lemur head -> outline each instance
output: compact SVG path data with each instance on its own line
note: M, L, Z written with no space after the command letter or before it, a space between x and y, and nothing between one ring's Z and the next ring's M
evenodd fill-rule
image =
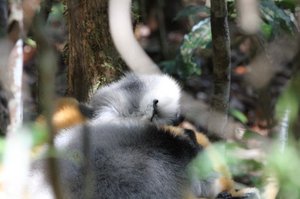
M147 90L140 99L139 106L141 112L145 113L145 117L157 125L170 124L175 121L178 117L180 112L180 97L181 95L180 88L176 81L167 75L140 75L139 77L143 82L146 86Z
M170 124L178 118L180 107L179 102L181 93L180 88L176 81L167 75L136 75L132 73L128 73L118 81L110 84L99 89L91 100L91 105L96 111L96 115L93 120L100 121L112 121L115 119L132 119L140 121L150 121L157 125Z

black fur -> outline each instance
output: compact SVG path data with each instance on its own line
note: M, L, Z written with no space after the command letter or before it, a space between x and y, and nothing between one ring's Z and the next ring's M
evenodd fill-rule
M195 133L193 130L188 129L184 129L184 134L187 135L190 141L191 145L198 149L199 149L202 147L198 144Z
M118 124L119 125L100 124L89 126L88 131L84 132L85 127L78 127L63 133L55 142L60 153L65 154L59 159L61 187L64 193L64 198L80 199L87 198L86 193L90 193L88 198L95 199L136 199L182 199L184 190L189 186L189 182L187 178L186 167L197 154L199 150L189 132L189 136L175 136L158 128L154 125L149 125L134 123L130 124L126 123L126 125ZM82 142L82 134L88 133L89 143L88 154L88 160L85 160L83 153L84 149ZM43 161L35 165L35 169L40 172L46 169ZM68 141L66 145L62 144L62 141ZM84 165L88 165L89 169L84 169ZM86 175L89 179L86 181ZM83 162L88 161L88 164Z
M79 105L79 109L82 115L89 119L93 119L91 118L95 117L96 113L94 109L94 108L91 107L91 106L83 104L80 103Z

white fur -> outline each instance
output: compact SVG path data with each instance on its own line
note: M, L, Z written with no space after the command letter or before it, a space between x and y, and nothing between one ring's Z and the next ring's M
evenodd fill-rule
M97 115L91 122L93 123L104 122L117 122L126 119L126 120L131 119L143 121L150 121L153 114L153 100L159 100L157 105L159 114L154 116L152 122L158 125L169 124L178 116L180 107L179 103L181 94L180 87L174 79L167 75L162 75L158 74L152 75L137 75L129 73L118 81L105 86L97 91L90 104L96 109ZM124 89L124 85L134 85L135 88L131 89Z
M27 193L28 198L33 199L53 199L55 198L53 192L51 188L47 183L45 179L46 178L45 174L46 173L41 170L35 170L35 172L32 172L28 179L29 181Z
M166 75L139 75L140 79L143 80L147 87L147 91L142 98L140 102L140 106L141 112L145 112L145 114L148 119L152 117L153 109L148 108L149 106L152 107L154 98L158 100L158 109L161 114L158 118L154 118L154 122L160 124L169 123L169 120L173 118L179 111L180 107L179 103L181 94L180 92L180 88L176 81L171 78L170 76Z

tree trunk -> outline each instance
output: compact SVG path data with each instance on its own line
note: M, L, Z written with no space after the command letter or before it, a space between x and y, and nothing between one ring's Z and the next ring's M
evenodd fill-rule
M7 21L8 17L7 2L6 0L0 0L0 38L4 37L6 35L7 31Z
M97 83L104 84L112 81L119 75L125 67L113 45L110 35L108 23L108 0L92 0L88 1L78 0L67 0L66 2L68 7L67 14L69 34L68 55L68 95L76 97L80 101L84 101L88 99L89 95Z
M227 114L229 101L230 85L230 44L229 31L227 17L227 9L226 0L211 0L211 29L212 33L213 53L213 68L214 86L214 90L211 103L212 112L208 124L208 130L214 129L214 132L222 133L227 121Z

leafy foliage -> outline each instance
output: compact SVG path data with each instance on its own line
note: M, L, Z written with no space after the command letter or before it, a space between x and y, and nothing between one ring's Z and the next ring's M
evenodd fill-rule
M263 0L260 4L261 14L263 22L263 26L266 27L266 24L267 25L271 26L267 29L266 28L262 29L264 33L267 33L271 29L272 34L271 35L274 36L282 32L286 32L291 34L295 33L296 29L294 22L292 20L291 15L290 17L291 12L287 10L284 10L277 6L274 2L274 1L267 0ZM264 34L266 36L268 36L271 34ZM267 30L267 32L264 32L264 30Z
M5 139L4 138L0 138L0 162L4 161L3 160L4 151L5 147Z
M207 50L211 48L210 18L201 18L192 28L190 32L185 35L179 50L178 55L175 60L170 60L161 64L163 70L184 79L193 75L201 75L201 58L194 54L198 50ZM261 31L264 40L270 40L283 33L295 34L296 30L295 22L291 16L295 6L295 2L292 0L277 1L265 0L260 1L261 19L262 17ZM188 6L178 13L174 20L177 20L186 17L192 17L192 18L201 12L209 14L209 8L202 6L191 5ZM228 7L229 17L232 22L236 19L237 15L234 1L228 1Z
M298 72L291 80L285 90L279 98L275 108L275 117L279 123L278 125L277 132L278 138L277 142L273 147L271 153L268 157L268 164L265 171L271 175L274 175L279 182L280 186L280 190L279 194L281 198L300 198L300 183L299 179L300 177L299 172L296 172L300 165L299 149L299 145L298 141L295 141L293 134L295 124L297 123L299 115L300 96L298 91L300 86L300 73Z
M218 165L217 167L221 165L227 165L229 159L227 155L227 149L225 144L223 143L216 143L211 146L207 147L204 151L197 156L190 165L189 170L192 174L196 175L201 179L208 179L213 176L217 174L215 172L216 166L217 163Z
M279 194L281 198L300 198L300 175L298 171L300 165L300 161L299 152L297 149L295 144L289 143L285 149L284 153L280 150L282 146L278 145L274 145L273 149L271 153L268 157L268 164L266 172L272 175L276 174L275 175L279 182L280 186L280 190Z
M177 55L176 59L163 62L160 64L164 72L175 75L182 79L194 75L201 75L201 59L197 59L194 54L197 49L206 49L210 47L211 41L210 21L208 17L207 19L202 20L197 24L195 25L190 33L186 34L183 41L179 51L179 55Z
M180 52L183 62L187 68L192 68L194 73L199 74L201 70L196 68L200 68L196 62L194 60L196 59L193 57L193 53L197 48L204 49L208 47L208 46L211 42L211 31L210 20L211 19L207 18L195 25L190 33L185 35L183 42L180 48Z
M293 127L297 121L297 119L299 114L300 102L300 96L298 91L300 86L300 74L299 71L291 81L286 89L279 98L275 108L275 116L277 120L278 121L283 125L281 126L287 127L286 132L279 132L279 134L284 133L286 133L291 134L293 130ZM281 127L280 131L284 131L283 127L282 129Z
M49 15L49 19L47 20L51 21L58 20L62 20L63 18L63 14L65 10L65 8L64 4L60 3L56 3L55 6L54 4Z
M233 176L239 176L246 173L249 173L249 171L256 172L262 169L263 163L253 160L238 158L236 154L241 148L241 147L234 143L218 142L220 143L214 143L209 149L205 149L202 153L199 154L195 160L191 163L189 167L189 171L194 175L196 174L200 179L208 179L211 177L215 177L217 168L220 168L220 166L224 166L229 168L230 172ZM262 184L262 181L260 179L252 177L251 184Z

